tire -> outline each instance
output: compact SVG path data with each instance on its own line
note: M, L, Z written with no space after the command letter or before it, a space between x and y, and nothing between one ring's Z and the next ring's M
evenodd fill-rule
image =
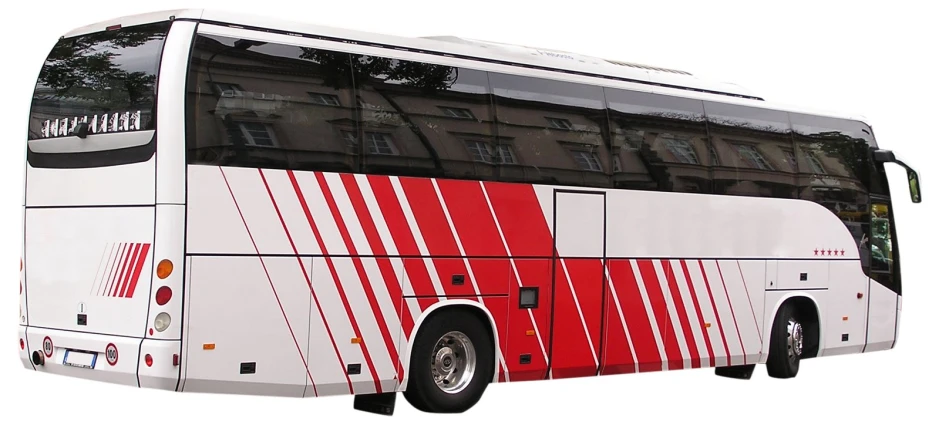
M779 310L774 320L767 364L767 372L770 377L783 379L796 377L800 367L801 356L803 352L804 330L801 319L794 305L786 302Z
M448 310L434 314L423 323L415 338L411 354L408 387L403 393L407 401L418 410L434 413L462 413L476 404L493 378L494 364L494 345L488 328L479 318L466 310ZM443 375L439 386L434 374Z

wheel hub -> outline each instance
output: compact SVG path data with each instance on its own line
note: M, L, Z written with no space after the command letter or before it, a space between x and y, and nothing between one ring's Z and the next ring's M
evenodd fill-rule
M432 356L432 375L437 386L446 393L453 394L460 392L469 384L475 372L476 364L475 348L469 338L464 333L454 331L443 335L437 342L434 348Z
M801 324L797 321L793 319L790 319L787 326L788 338L787 342L788 348L788 352L790 359L800 357L803 350L803 333Z

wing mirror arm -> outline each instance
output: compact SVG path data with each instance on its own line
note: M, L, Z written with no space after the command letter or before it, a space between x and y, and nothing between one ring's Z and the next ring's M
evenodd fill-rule
M873 157L874 161L882 163L894 163L904 168L907 172L908 185L910 192L912 203L921 203L921 198L919 178L917 172L912 168L901 160L897 159L893 151L881 149L878 149L873 151Z

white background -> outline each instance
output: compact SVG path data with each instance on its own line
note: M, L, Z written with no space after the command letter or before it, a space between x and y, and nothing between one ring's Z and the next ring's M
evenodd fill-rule
M2 215L2 283L0 343L0 390L4 400L1 433L84 431L113 434L181 433L215 430L225 433L272 433L277 430L316 433L337 431L399 433L430 431L458 434L491 431L540 434L550 431L668 432L683 433L935 433L937 362L936 315L939 299L932 259L939 188L934 148L939 147L939 90L936 64L939 29L937 9L926 0L902 1L654 1L570 0L566 2L490 0L452 1L283 1L120 1L116 2L44 0L40 2L7 2L2 31L3 114L0 203ZM750 382L718 378L711 369L513 384L491 385L477 407L462 415L443 416L418 413L400 395L395 416L390 418L352 411L352 397L300 399L189 394L135 389L25 371L17 359L17 266L21 236L22 179L29 98L43 60L59 36L73 28L112 17L179 7L222 8L404 36L445 34L544 47L680 69L741 84L770 100L860 114L872 121L879 143L920 170L925 204L911 205L902 169L889 167L903 263L904 302L898 347L888 352L817 359L805 362L796 380L770 379L761 365Z

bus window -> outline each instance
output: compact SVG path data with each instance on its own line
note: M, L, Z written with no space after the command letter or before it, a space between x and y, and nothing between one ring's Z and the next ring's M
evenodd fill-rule
M889 216L889 206L885 204L875 204L872 206L871 221L872 232L871 245L871 268L873 272L885 273L889 274L893 272L893 247Z

